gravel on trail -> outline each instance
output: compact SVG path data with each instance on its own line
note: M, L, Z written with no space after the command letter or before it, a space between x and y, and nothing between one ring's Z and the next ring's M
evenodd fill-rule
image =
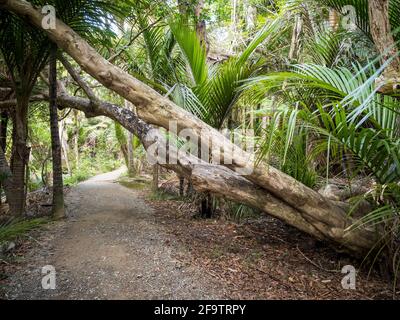
M124 172L120 170L97 176L73 188L66 196L68 219L50 225L48 231L40 233L32 249L27 252L21 265L7 280L2 294L5 299L167 299L224 299L226 295L224 285L208 275L201 267L186 263L190 254L155 218L153 210L135 191L122 186L114 181ZM54 266L56 273L56 290L46 290L42 289L42 268L48 265Z

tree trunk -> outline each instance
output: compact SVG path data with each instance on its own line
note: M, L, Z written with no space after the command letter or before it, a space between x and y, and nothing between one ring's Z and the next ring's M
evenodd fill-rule
M389 0L368 0L370 27L370 31L375 44L382 57L382 61L389 63L382 76L377 80L377 84L381 93L389 94L394 92L400 90L400 59L396 43L393 37L389 17ZM390 58L393 61L389 62Z
M153 166L153 173L152 190L153 192L157 192L159 188L159 166L160 165L156 164L154 165Z
M234 54L236 50L238 43L238 0L231 0L232 2L231 22L232 43L231 46L231 52Z
M72 169L69 160L68 155L68 151L69 149L67 139L66 124L64 120L63 120L61 121L60 122L59 128L60 136L60 142L62 153L62 159L64 159L65 164L67 168L68 174L70 177L72 174Z
M128 155L129 161L128 172L130 176L134 176L136 174L135 170L134 157L134 137L133 133L129 132L128 135Z
M9 115L8 111L5 111L1 112L1 117L0 140L0 146L3 150L5 153L7 142L7 131L8 125Z
M200 43L205 47L207 54L209 51L209 43L207 37L206 25L206 21L201 17L204 6L204 0L198 0L198 2L195 8L196 29L196 33L199 39L200 39Z
M78 170L79 168L80 161L79 152L79 139L80 127L78 119L78 111L76 110L75 109L73 113L74 115L74 136L73 140L74 146L75 162L75 166Z
M27 127L28 117L29 97L18 95L17 98L17 104L13 118L13 132L12 137L13 141L11 161L11 170L13 178L13 190L8 199L11 214L13 215L20 216L24 214L26 202L25 181L26 176L25 174L26 166L29 156L29 149L27 146Z
M243 10L244 14L245 26L246 31L251 31L255 29L257 25L257 7L251 4L248 0L244 0L243 3Z
M12 198L13 187L13 183L12 174L9 166L7 162L3 148L0 145L0 170L1 180L7 199Z
M62 164L62 160L60 136L58 121L57 98L57 47L53 47L50 57L49 78L49 97L50 121L52 152L53 176L53 186L52 209L52 214L57 220L65 217L63 185Z
M338 30L340 21L340 16L338 12L334 9L330 9L329 12L329 25L332 31L335 32Z
M295 23L293 29L291 43L289 54L289 61L297 60L299 54L300 42L300 37L302 30L303 22L302 18L300 14L297 14L295 18Z
M134 159L134 137L132 132L129 132L128 135L127 151L128 153L128 173L130 176L134 176L136 174L135 170ZM129 102L125 100L125 108L132 110L131 105Z
M1 111L0 130L0 147L1 149L4 153L5 155L6 150L7 136L7 132L8 122L9 116L8 111L3 111L2 113ZM1 199L3 187L1 181L0 184L0 204L2 203L2 199Z
M179 196L182 197L184 196L184 188L185 178L182 176L178 176L179 182Z
M145 133L143 121L163 127L168 129L170 121L176 121L179 130L186 128L192 129L197 136L209 141L211 150L224 150L228 146L233 151L232 155L221 152L222 160L227 168L205 165L206 170L198 171L197 158L192 158L179 152L179 157L188 158L190 164L185 164L181 161L174 165L168 163L165 167L173 170L180 174L195 178L197 173L208 172L210 182L218 174L222 175L217 184L211 185L200 174L197 181L213 189L217 192L230 194L237 201L245 203L253 202L256 207L263 207L263 211L275 216L300 229L316 236L337 242L352 250L365 253L374 245L375 235L374 231L362 228L350 232L346 230L354 221L347 216L344 209L323 196L273 167L265 163L256 166L251 156L238 147L234 145L221 134L188 112L181 109L172 102L141 82L107 61L101 56L71 29L62 22L57 20L55 29L44 30L50 38L66 51L83 69L108 88L114 91L135 105L140 122L131 111L122 109L108 104L100 111L100 103L96 107L96 112L113 118L127 128L134 129L133 121L143 125L137 128L137 134L147 148L150 137L142 135ZM42 14L32 7L31 3L21 0L0 0L4 7L23 17L41 29ZM231 184L235 184L235 188L225 188ZM240 174L246 174L244 179ZM249 201L245 196L251 196ZM242 192L247 188L246 194ZM254 195L259 195L255 200ZM242 169L253 169L248 171Z

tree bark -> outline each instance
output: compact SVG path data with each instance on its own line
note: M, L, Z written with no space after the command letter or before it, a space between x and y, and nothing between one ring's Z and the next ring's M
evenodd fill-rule
M231 148L234 156L221 152L222 161L230 170L220 167L216 167L224 176L223 180L227 183L234 181L239 190L226 189L226 185L219 184L218 190L214 185L215 192L233 194L242 192L241 184L250 191L258 190L259 197L253 202L262 201L256 206L263 206L263 210L272 215L279 217L295 227L314 235L337 242L352 250L365 253L373 246L375 238L374 232L363 227L348 233L347 229L354 221L347 216L345 210L320 194L273 167L264 163L256 166L251 156L233 144L220 133L203 122L188 112L181 109L172 102L141 82L107 61L102 57L69 27L57 19L55 29L44 30L48 36L70 55L84 70L95 78L106 87L114 91L136 106L139 119L129 110L122 110L111 105L104 105L103 114L113 118L127 128L132 126L131 121L134 125L146 122L168 128L170 121L176 121L179 130L186 128L192 129L197 136L209 141L211 150L224 150L227 146ZM0 7L10 10L41 29L42 14L29 3L22 0L0 0ZM194 168L196 168L195 159L185 155L190 164L184 164L180 161L175 165L164 165L180 174L193 177ZM137 126L137 133L146 147L148 137L143 136L143 126ZM246 174L245 178L238 175L250 166L255 168ZM240 197L236 194L236 200L240 202ZM207 180L202 179L202 183L207 184ZM99 104L95 110L99 113ZM266 203L265 199L272 200ZM91 104L89 100L89 109Z
M134 138L133 133L129 132L128 135L128 146L127 144L128 152L128 173L130 176L134 176L136 173L135 174L134 155ZM131 110L131 106L130 103L125 100L125 108Z
M375 44L381 56L384 63L389 63L381 77L377 81L380 93L389 94L400 90L400 59L398 49L393 36L389 16L389 0L369 0L368 3L370 26L370 31Z
M75 162L75 166L78 170L79 168L80 163L79 150L79 139L80 127L78 119L78 111L76 110L75 109L73 113L74 115L74 136L73 140L74 146Z
M330 9L329 12L329 25L332 31L335 32L338 30L340 21L340 16L338 12L334 9Z
M11 214L13 215L20 216L24 214L26 202L25 181L26 176L25 173L30 151L27 145L27 129L28 115L29 97L22 95L17 95L17 103L13 119L13 132L12 136L13 142L11 160L11 170L13 178L12 181L13 182L12 191L8 200Z
M5 152L7 144L7 131L8 127L9 113L6 111L2 111L1 114L0 140L0 146L3 150Z
M205 47L207 53L208 53L210 48L209 43L207 37L206 25L206 21L201 17L204 6L204 0L198 0L198 2L196 6L194 12L195 10L196 29L196 33L199 39L200 39L200 43Z
M7 140L7 132L9 115L8 111L3 111L1 112L0 129L0 146L1 150L5 153L6 152ZM2 193L3 188L4 189L1 182L0 183L0 205L2 202L1 195Z
M65 120L61 120L63 121L60 121L59 129L60 135L60 142L62 153L62 158L64 159L66 167L67 167L68 175L70 176L72 175L72 171L68 156L69 151L68 140L66 129L66 125Z
M246 28L247 31L251 31L255 29L257 25L257 7L256 7L250 3L248 2L250 1L247 0L243 1L243 7L244 17Z
M7 162L3 148L0 145L0 172L1 180L7 199L12 198L13 183L12 174L9 166Z
M297 60L299 55L300 41L300 37L302 30L303 22L302 18L300 14L296 14L295 21L292 34L291 44L289 54L289 61L292 62L293 60Z
M53 185L52 208L52 213L55 218L58 219L65 217L64 201L63 185L61 144L60 139L60 135L58 123L57 96L57 47L53 47L50 57L49 78L49 99L50 121L51 139L53 174Z
M156 164L154 165L153 166L153 173L152 190L153 192L157 192L159 188L159 166L160 165Z

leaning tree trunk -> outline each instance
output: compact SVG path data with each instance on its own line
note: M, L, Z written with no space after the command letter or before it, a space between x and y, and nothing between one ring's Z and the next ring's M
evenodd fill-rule
M65 217L63 185L61 143L58 123L57 98L57 47L55 46L51 49L49 73L49 102L50 118L51 140L52 155L53 175L53 186L52 209L53 218L59 219Z
M321 240L335 241L357 254L362 254L369 250L374 244L374 235L371 231L361 228L349 233L343 238L332 237L329 231L332 226L325 226L306 217L299 211L243 177L227 168L203 162L195 157L174 149L173 145L169 147L169 155L171 160L180 158L176 165L163 165L168 169L175 171L178 175L190 178L196 189L200 192L212 192L233 201L249 205L277 218ZM91 113L91 116L106 116L118 122L128 130L133 133L139 138L146 149L156 143L163 144L165 138L160 132L152 128L140 119L131 111L106 102L98 101L96 105L96 113ZM58 104L64 108L74 108L89 114L93 106L93 102L87 99L73 97L63 94L58 97Z
M323 196L273 167L264 163L257 166L251 156L233 144L220 133L206 124L190 113L181 109L168 99L106 60L102 57L85 41L70 28L62 22L57 20L55 29L44 30L48 36L70 55L83 69L108 88L114 91L134 104L137 109L138 117L148 123L168 128L170 121L176 121L179 130L186 128L192 129L197 136L204 140L208 140L212 151L223 150L229 147L234 153L228 153L221 152L222 161L229 169L207 165L201 171L196 169L195 159L191 159L190 164L164 165L166 167L186 176L188 175L201 182L200 187L198 183L194 185L199 188L210 183L207 179L202 178L202 174L206 173L214 184L208 186L209 189L215 188L215 192L226 193L238 200L250 197L245 203L251 202L258 207L262 206L264 211L279 218L296 227L313 235L339 243L357 252L366 252L374 245L375 233L365 228L361 228L347 233L347 229L354 221L347 216L344 209ZM42 28L41 22L43 15L28 2L21 0L0 0L0 6L22 16L37 27ZM106 110L113 107L109 105L103 112L114 118L126 127L130 126L129 121L134 121L135 115L119 108L111 110ZM252 193L246 192L251 190L259 196L255 199ZM236 187L227 189L227 185L233 185ZM139 131L138 136L144 139ZM239 174L245 174L245 178ZM247 171L243 169L252 169Z

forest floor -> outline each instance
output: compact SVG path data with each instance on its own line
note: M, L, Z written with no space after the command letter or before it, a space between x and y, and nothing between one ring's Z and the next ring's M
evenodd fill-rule
M267 217L256 217L237 223L228 219L206 220L196 218L192 208L182 200L169 197L155 197L149 189L147 183L132 181L128 183L116 182L122 171L117 171L95 177L69 190L66 199L69 219L47 225L44 230L32 232L30 238L13 253L13 259L0 264L1 273L7 275L0 282L0 298L11 299L390 299L399 299L399 293L394 294L390 282L384 280L374 273L368 278L368 270L358 271L356 290L344 290L341 285L342 277L341 268L346 265L354 265L358 270L360 263L343 254L338 254L329 246L316 242L310 237L274 219ZM47 265L55 266L56 273L56 290L43 290L41 268Z
M163 226L156 221L154 210L142 199L132 191L115 182L123 171L119 170L106 174L100 175L80 184L69 192L66 198L68 209L68 220L48 225L48 232L38 232L29 250L24 250L22 260L7 273L13 274L3 282L3 293L5 299L215 299L224 297L217 282L210 277L205 276L201 268L180 263L189 253L176 239L168 234ZM56 290L43 290L41 284L42 278L41 269L47 265L55 266L56 273Z

